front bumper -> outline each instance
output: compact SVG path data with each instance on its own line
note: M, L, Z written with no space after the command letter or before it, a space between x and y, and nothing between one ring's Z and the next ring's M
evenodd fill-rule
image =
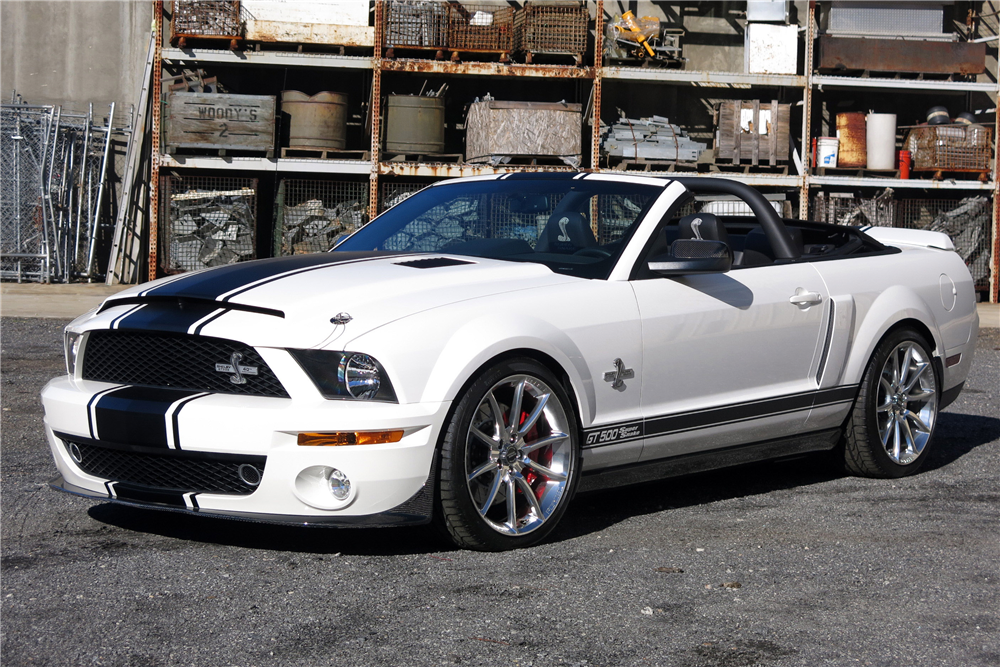
M99 409L104 395L114 395L116 385L61 377L51 381L42 391L46 434L60 477L52 482L53 487L84 497L119 502L131 505L264 522L356 526L427 522L431 514L434 476L433 463L436 443L450 403L398 404L204 394L167 408L162 416L150 413L149 405L133 403L118 412ZM157 428L158 419L169 436L160 451L171 455L170 449L214 455L241 455L265 461L259 484L242 494L208 492L202 489L102 477L87 473L70 452L67 442L77 439L99 445L114 445L117 450L152 451L148 430ZM297 444L297 433L401 429L405 432L401 442L366 446L304 447ZM335 500L316 471L338 469L351 480L351 496L344 501ZM102 440L102 433L114 433L114 441Z

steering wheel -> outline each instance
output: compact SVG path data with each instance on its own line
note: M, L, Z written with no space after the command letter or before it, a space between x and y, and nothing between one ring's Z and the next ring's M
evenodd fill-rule
M583 248L572 253L577 256L594 257L601 259L610 258L612 253L602 248L596 247L589 248Z

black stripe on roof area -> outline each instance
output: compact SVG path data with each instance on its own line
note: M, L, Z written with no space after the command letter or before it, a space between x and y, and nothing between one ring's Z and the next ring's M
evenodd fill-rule
M221 296L245 286L289 273L322 268L335 265L399 255L401 253L377 251L341 252L334 252L298 255L237 263L193 274L189 277L179 279L149 290L148 295L157 297L168 296L215 300Z

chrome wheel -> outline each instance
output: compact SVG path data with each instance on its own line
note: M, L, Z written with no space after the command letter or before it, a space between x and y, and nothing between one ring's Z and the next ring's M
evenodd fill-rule
M475 509L484 522L496 532L509 536L518 536L533 532L545 524L552 516L566 492L573 459L573 443L569 435L571 429L567 413L558 396L548 384L536 377L520 374L507 377L493 385L481 400L474 414L466 436L465 471L468 489Z
M880 374L876 402L876 420L880 442L890 460L899 465L908 465L920 456L931 436L936 418L938 397L932 361L920 346L911 341L904 341L896 346L887 358Z

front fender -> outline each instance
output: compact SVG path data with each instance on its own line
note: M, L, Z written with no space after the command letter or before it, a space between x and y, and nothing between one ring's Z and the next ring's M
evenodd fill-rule
M566 374L576 396L581 420L586 424L592 421L597 408L594 381L581 350L564 331L540 317L523 313L507 316L502 310L465 308L460 316L458 312L451 314L436 310L413 315L363 335L347 344L350 349L362 350L378 359L384 366L401 403L453 401L462 388L489 360L508 352L525 349L535 350L554 359ZM442 335L442 331L450 331L450 335ZM428 336L420 332L436 332Z

